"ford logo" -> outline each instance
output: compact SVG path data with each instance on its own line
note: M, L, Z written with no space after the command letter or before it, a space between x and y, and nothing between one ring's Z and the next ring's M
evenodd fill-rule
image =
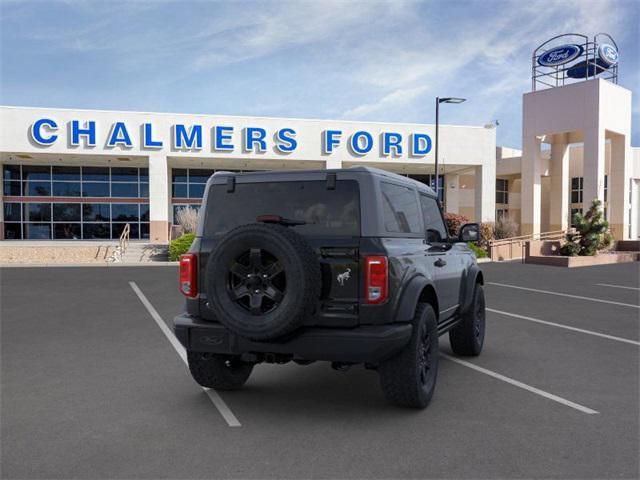
M548 50L538 57L538 65L550 67L561 65L569 62L580 56L584 50L582 46L571 44L568 44L560 46Z
M617 49L613 46L609 44L601 44L598 49L598 58L608 66L615 65L618 61L618 53Z

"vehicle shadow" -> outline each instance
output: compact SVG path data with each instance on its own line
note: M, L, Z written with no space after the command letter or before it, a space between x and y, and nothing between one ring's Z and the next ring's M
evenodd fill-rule
M239 417L258 415L262 420L279 421L286 418L288 424L293 421L312 418L323 423L336 423L375 419L377 423L386 419L396 421L403 418L410 422L418 415L431 415L439 410L438 404L444 404L441 400L446 386L447 362L440 361L438 385L432 404L425 410L406 408L395 406L386 401L380 387L377 372L364 369L363 365L355 365L347 372L334 371L328 362L317 362L308 366L301 366L293 364L281 365L258 365L244 388L240 390L220 393L231 408Z

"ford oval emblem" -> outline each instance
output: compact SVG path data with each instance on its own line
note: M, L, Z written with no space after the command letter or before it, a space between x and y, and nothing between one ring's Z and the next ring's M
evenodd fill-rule
M613 46L609 44L601 44L598 49L598 58L608 66L615 65L618 61L618 53L617 49Z
M565 44L548 50L538 57L538 63L542 66L552 67L568 63L580 56L583 52L583 47L575 44Z

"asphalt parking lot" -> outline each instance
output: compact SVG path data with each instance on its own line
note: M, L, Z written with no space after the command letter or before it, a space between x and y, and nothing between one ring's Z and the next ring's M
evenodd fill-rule
M484 265L488 309L487 336L482 356L462 362L451 355L447 337L440 338L442 358L436 392L430 408L420 411L400 409L384 403L376 373L357 366L346 372L335 372L322 362L311 365L258 365L243 391L208 394L192 381L185 364L159 324L169 325L182 306L174 267L70 268L9 268L1 270L1 478L596 478L639 478L640 281L638 263L574 269L507 263Z

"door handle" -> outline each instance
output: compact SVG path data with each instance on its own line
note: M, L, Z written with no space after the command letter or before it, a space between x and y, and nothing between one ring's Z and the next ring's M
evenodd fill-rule
M446 261L440 258L434 262L434 265L437 267L442 267L446 265Z

